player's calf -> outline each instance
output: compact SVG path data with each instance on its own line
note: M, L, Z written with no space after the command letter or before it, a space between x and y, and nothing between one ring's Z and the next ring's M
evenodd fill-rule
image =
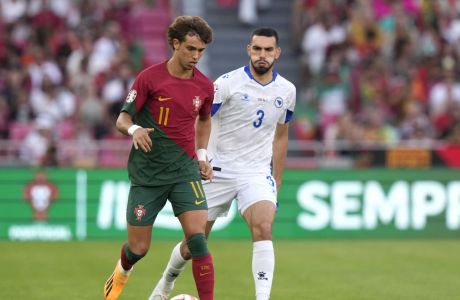
M208 250L207 246L207 242L204 233L198 233L192 235L187 241L188 247L192 256L192 270L200 300L213 300L214 282L214 269L213 264L212 257Z

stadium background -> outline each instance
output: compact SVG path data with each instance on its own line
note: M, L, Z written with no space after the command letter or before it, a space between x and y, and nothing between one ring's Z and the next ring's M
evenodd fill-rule
M295 117L291 126L287 168L279 198L280 206L274 230L275 237L286 252L280 252L281 260L291 252L309 256L314 260L326 253L336 257L355 251L355 259L374 253L369 261L382 259L382 265L403 264L406 255L384 259L376 253L390 249L400 253L413 251L421 260L414 260L402 274L413 276L416 269L428 275L410 289L398 288L398 278L394 273L393 292L356 293L360 288L349 281L350 291L338 289L328 293L329 283L310 281L308 267L324 276L341 280L340 274L323 274L322 265L307 264L297 278L317 287L311 299L456 299L460 291L449 283L459 272L445 265L458 260L460 230L460 63L460 2L455 0L321 0L271 0L269 5L251 11L249 1L225 0L100 0L1 0L0 8L0 247L6 254L0 262L16 269L10 282L4 282L0 292L1 299L27 299L33 292L37 299L60 299L31 286L19 292L7 287L24 279L31 262L24 265L19 253L38 253L55 255L67 246L55 241L69 241L70 248L105 247L116 255L119 241L125 238L124 210L128 185L125 166L131 140L117 133L113 124L131 83L138 71L147 66L168 59L169 52L164 33L170 21L178 14L203 15L214 29L215 37L199 66L211 79L247 63L245 48L250 33L255 26L268 25L278 29L283 54L276 66L277 71L296 84L298 93ZM234 208L229 219L221 221L215 233L217 252L220 242L231 247L247 244L248 232ZM159 218L154 237L166 250L182 234L167 208ZM285 299L287 286L292 297L298 297L304 288L279 282L273 299ZM433 293L423 282L436 282L440 289ZM33 185L43 187L38 193L30 193ZM284 265L286 276L291 276L286 265L296 266L295 261ZM232 290L224 293L251 299ZM337 269L346 272L348 266L339 263ZM185 284L185 291L194 291L190 282ZM228 249L221 248L220 256L228 255ZM244 13L239 15L239 5L245 5ZM87 299L95 299L94 293L88 292ZM104 281L105 273L93 280ZM338 248L337 253L329 254L330 248ZM101 269L111 266L110 258ZM71 299L86 299L80 294ZM31 241L49 241L49 245ZM376 290L382 285L374 282Z

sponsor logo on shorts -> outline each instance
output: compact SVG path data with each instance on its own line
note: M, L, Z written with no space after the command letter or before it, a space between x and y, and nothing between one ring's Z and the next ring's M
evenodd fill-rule
M201 204L207 200L203 200L199 201L197 198L195 201L195 205L197 205L197 206Z

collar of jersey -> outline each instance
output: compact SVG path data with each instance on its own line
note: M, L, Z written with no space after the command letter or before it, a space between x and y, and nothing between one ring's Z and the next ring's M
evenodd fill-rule
M267 84L263 84L256 80L252 75L250 71L249 65L246 65L244 68L244 70L250 78L259 84L263 86L265 86L275 81L275 80L277 76L277 71L276 73L273 69L272 71L273 75L272 81L268 82Z

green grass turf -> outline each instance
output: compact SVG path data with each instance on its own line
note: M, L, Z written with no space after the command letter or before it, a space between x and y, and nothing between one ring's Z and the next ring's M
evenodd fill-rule
M454 240L365 240L280 240L275 243L277 262L271 300L303 299L308 300L441 300L460 299L460 241ZM88 241L84 242L53 243L35 242L0 242L0 299L7 300L32 299L37 300L102 299L102 285L114 268L122 241ZM215 300L254 299L253 281L251 275L251 243L247 240L232 241L214 239L209 244L214 256L216 275ZM159 277L169 256L170 249L175 245L175 241L153 241L150 252L136 267L120 300L134 300L147 299L153 285ZM190 264L179 278L174 294L187 293L196 295Z

